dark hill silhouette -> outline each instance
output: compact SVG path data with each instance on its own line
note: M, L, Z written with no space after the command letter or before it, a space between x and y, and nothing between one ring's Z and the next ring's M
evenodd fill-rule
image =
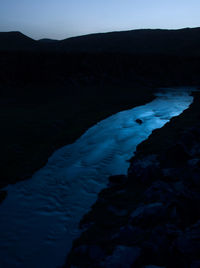
M148 29L117 32L102 33L92 34L65 39L60 41L48 39L43 39L36 41L26 36L19 32L0 33L0 50L35 50L39 49L47 51L63 52L86 53L119 53L144 54L161 54L184 55L191 55L200 56L200 28L184 28L186 29L174 30Z
M6 51L15 50L29 50L36 49L38 46L38 42L28 37L20 32L0 32L0 50L8 50Z
M41 39L37 40L41 43L53 43L58 42L58 40L46 38Z
M104 52L121 53L146 54L146 53L151 54L157 53L162 54L191 54L200 55L200 28L184 28L186 29L174 30L163 30L157 29L153 30L149 29L107 33L93 34L82 36L70 38L60 41L54 45L58 50L72 52Z

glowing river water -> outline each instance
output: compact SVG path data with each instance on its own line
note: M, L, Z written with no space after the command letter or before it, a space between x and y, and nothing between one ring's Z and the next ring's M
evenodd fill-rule
M147 138L155 128L160 128L173 117L182 113L192 102L194 97L190 96L190 90L181 91L179 90L167 90L165 93L157 94L157 98L150 103L139 107L118 113L100 122L92 127L73 144L65 146L57 151L50 157L46 166L34 174L32 178L7 187L8 196L4 202L0 206L0 267L5 268L13 268L17 267L24 268L51 268L60 267L65 261L66 256L71 247L73 240L79 236L80 232L78 228L79 221L97 199L97 195L107 184L109 175L120 174L126 174L129 164L127 160L132 157L137 145ZM144 122L140 125L134 121L139 118Z

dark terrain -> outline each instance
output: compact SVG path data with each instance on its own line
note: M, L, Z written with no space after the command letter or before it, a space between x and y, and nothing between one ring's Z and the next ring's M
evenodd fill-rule
M103 33L92 34L70 38L58 41L49 39L42 39L37 42L19 32L0 33L0 50L15 51L51 51L72 53L116 53L144 55L151 54L158 55L162 54L167 55L196 56L200 56L200 28L185 28L178 30L163 30L159 29L155 30L148 29Z
M199 208L200 196L200 127L199 123L200 113L199 105L200 97L198 93L193 104L180 116L174 118L160 130L155 130L149 138L138 146L135 156L130 161L130 166L127 176L110 176L108 187L100 193L97 201L93 206L91 210L81 221L80 226L83 230L81 237L76 241L66 263L66 267L110 267L156 267L179 268L200 267L200 212Z
M49 156L58 148L72 142L94 123L116 112L149 102L153 98L153 94L159 87L200 86L200 28L188 29L178 30L142 30L91 35L52 42L48 40L35 41L17 32L0 33L0 121L1 125L0 140L0 165L1 169L0 186L2 188L10 183L29 178L33 172L45 164ZM90 213L83 218L82 225L85 231L80 239L76 241L67 261L67 266L88 267L144 267L149 264L167 267L199 267L200 246L198 240L200 231L199 224L199 181L200 176L199 167L199 123L200 115L198 93L194 102L190 108L159 131L154 131L150 138L139 146L136 155L131 161L128 175L124 177L112 177L108 188L102 191L97 202ZM150 166L144 169L139 164L147 158ZM6 194L3 190L0 194L1 199L5 198ZM123 266L125 261L130 266ZM171 262L175 257L176 263Z

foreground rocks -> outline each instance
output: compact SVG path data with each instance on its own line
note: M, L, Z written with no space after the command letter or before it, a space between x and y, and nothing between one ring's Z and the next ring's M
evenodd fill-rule
M141 267L154 268L164 267L169 268L200 268L200 123L199 125L200 112L198 105L199 98L197 96L191 108L180 117L173 120L161 130L153 133L148 141L139 146L135 156L131 161L130 167L127 176L116 176L110 178L108 188L101 192L97 201L90 212L85 216L80 225L83 230L81 237L75 242L66 262L66 267L117 268ZM163 143L156 146L158 141Z
M3 201L6 197L7 196L7 192L5 191L0 191L0 203L3 202Z

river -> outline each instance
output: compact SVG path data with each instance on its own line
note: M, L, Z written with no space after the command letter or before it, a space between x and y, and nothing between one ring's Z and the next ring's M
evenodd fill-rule
M60 267L65 261L66 256L71 247L73 240L81 234L78 225L81 219L89 210L92 204L96 201L98 194L108 184L108 175L122 174L126 174L129 164L127 161L132 157L137 145L149 137L154 129L160 128L166 124L172 117L177 116L187 109L192 102L194 98L190 95L191 89L181 89L166 89L161 91L153 101L145 105L128 110L120 112L98 123L85 132L75 143L65 146L57 151L50 157L46 166L35 173L29 180L23 181L5 188L8 192L8 196L0 206L0 267L5 268L13 268L17 267L24 268L51 268ZM136 123L136 119L142 120L142 124Z

